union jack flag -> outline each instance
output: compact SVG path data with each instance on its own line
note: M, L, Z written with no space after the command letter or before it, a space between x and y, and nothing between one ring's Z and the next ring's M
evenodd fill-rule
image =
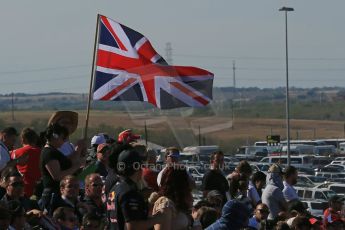
M99 23L98 46L96 56L96 64L93 93L93 100L136 101L143 101L148 102L161 109L166 109L180 107L198 107L207 105L212 100L212 94L213 74L200 68L168 65L164 59L156 52L146 37L135 31L104 16L100 16Z

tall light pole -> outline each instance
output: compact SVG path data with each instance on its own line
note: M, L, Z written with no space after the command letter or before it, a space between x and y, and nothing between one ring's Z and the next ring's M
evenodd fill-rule
M280 11L284 11L285 13L285 33L286 37L285 41L286 45L286 115L287 135L287 163L289 167L291 162L290 155L290 123L289 104L289 87L288 68L288 38L287 19L287 12L292 11L295 9L287 7L283 7L278 10Z

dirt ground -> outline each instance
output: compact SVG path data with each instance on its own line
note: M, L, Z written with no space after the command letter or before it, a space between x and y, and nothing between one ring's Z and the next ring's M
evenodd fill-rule
M210 117L170 116L152 116L142 113L132 113L109 111L91 111L90 115L89 126L94 127L104 124L115 127L121 126L139 129L143 129L145 121L149 129L158 131L169 128L173 133L177 130L187 130L197 136L199 133L199 126L201 135L210 135L214 138L226 140L233 139L243 139L248 138L252 139L265 140L266 135L275 134L285 138L286 134L286 122L282 119L244 119L238 118L232 123L231 118L214 116ZM291 128L291 139L339 138L344 138L344 122L340 121L304 120L296 120L292 119L290 122ZM15 114L15 121L25 124L30 124L32 120L39 119L48 120L53 111L17 111ZM7 112L0 112L0 118L7 124L13 123L11 113ZM85 127L85 111L79 111L79 128Z

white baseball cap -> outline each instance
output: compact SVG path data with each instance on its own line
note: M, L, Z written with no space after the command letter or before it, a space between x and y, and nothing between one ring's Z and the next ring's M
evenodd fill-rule
M106 143L106 140L103 134L98 134L94 136L93 136L91 140L91 145L97 144L97 145L101 144Z

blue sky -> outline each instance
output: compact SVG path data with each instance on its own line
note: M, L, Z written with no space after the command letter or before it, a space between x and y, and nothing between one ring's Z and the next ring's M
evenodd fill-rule
M290 70L290 86L302 87L345 86L345 32L344 28L345 16L344 11L345 1L341 0L326 1L322 0L285 1L275 0L178 0L171 1L159 0L129 0L123 1L98 0L48 1L44 0L26 1L2 1L0 12L0 94L14 92L41 93L53 91L87 93L91 69L96 18L97 12L105 15L144 34L160 54L164 57L166 43L171 42L173 50L173 63L177 65L191 65L207 69L215 74L215 86L232 86L232 63L235 59L237 69L236 74L238 87L258 87L263 88L285 86L285 29L284 14L277 10L283 6L295 7L295 11L288 14Z

